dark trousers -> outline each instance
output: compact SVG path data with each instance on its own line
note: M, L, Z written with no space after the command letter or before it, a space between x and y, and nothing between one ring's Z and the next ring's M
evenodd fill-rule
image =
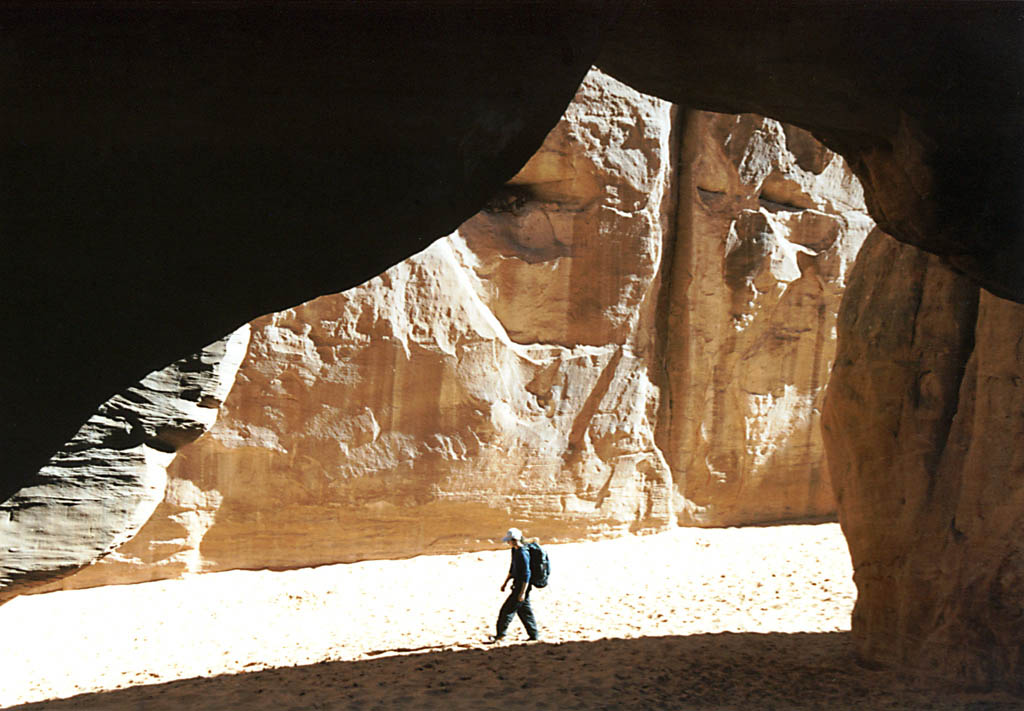
M504 636L507 629L517 614L525 628L530 639L536 639L538 635L538 630L530 602L529 596L532 586L528 586L523 602L518 601L518 587L513 583L512 591L502 606L498 618L496 628L496 636L500 638Z

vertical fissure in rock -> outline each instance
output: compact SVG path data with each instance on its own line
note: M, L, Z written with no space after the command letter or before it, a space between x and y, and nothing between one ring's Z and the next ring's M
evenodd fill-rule
M677 444L681 439L678 407L685 407L685 395L689 390L688 371L692 359L687 356L690 345L689 311L686 305L686 296L694 276L693 257L693 213L695 201L686 198L696 190L692 167L696 154L696 139L693 128L697 113L692 110L677 108L673 125L675 165L674 196L670 237L667 241L663 270L664 276L660 298L659 342L661 346L658 363L662 380L660 409L654 437L669 469L673 488L671 495L674 501L681 498L686 489L686 468L678 457ZM677 388L673 382L673 374L683 385ZM677 397L676 390L684 394L683 399Z
M671 126L668 157L670 168L667 172L663 210L662 258L659 270L657 301L653 326L653 357L655 381L659 394L653 437L655 449L667 472L666 489L673 523L679 524L675 503L679 490L676 470L668 454L672 439L670 433L673 414L673 390L669 376L669 353L672 329L671 312L678 276L676 258L680 250L679 239L686 221L680 214L681 205L690 203L680 200L681 187L689 177L684 160L683 151L690 111L673 106L671 110Z

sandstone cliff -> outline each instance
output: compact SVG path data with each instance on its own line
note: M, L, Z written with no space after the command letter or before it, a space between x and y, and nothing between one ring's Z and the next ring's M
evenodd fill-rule
M682 117L668 104L593 71L542 149L479 213L447 238L362 286L258 319L237 384L212 432L181 452L172 467L165 500L136 539L67 585L90 584L240 567L279 567L489 547L510 520L546 540L565 540L684 524L719 525L832 516L834 504L824 471L817 412L832 357L834 318L848 267L870 225L858 187L842 160L801 131L761 117L696 113Z

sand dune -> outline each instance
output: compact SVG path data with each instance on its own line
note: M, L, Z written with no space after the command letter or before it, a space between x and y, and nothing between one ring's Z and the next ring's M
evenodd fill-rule
M532 595L544 641L529 645L517 621L504 645L485 645L503 596L498 589L507 568L508 552L500 551L332 566L283 572L229 572L181 580L21 597L0 608L0 626L7 640L0 664L0 706L40 702L27 708L80 709L275 709L422 708L485 709L502 707L537 708L821 709L1019 708L1022 701L999 695L952 694L931 683L911 682L889 672L865 669L855 662L847 628L855 594L847 551L837 525L823 525L719 530L686 529L653 536L550 546L553 568L551 586Z

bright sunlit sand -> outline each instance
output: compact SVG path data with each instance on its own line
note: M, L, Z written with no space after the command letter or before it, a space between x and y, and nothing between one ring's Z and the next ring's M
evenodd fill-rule
M20 597L0 608L0 625L6 640L0 663L0 707L76 696L40 704L40 708L137 709L520 708L1005 708L1014 708L1005 697L956 695L856 665L848 630L855 594L848 552L837 524L714 530L682 529L652 536L548 546L553 568L550 586L531 595L544 640L529 645L517 619L502 646L485 645L504 595L498 589L509 566L507 550L328 566L284 572L227 572L180 580Z

